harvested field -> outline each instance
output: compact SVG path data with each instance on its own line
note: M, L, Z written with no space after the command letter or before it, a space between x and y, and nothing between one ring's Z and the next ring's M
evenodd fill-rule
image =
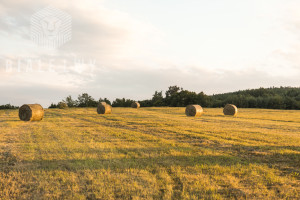
M115 108L112 115L99 115L95 112L95 108L71 108L66 110L56 109L45 110L44 120L37 122L27 123L19 120L17 111L0 110L0 199L247 199L300 199L300 111L296 111L245 109L239 109L239 115L235 118L224 116L221 109L205 109L204 115L200 118L190 118L185 116L185 108L142 108L138 110L130 108Z

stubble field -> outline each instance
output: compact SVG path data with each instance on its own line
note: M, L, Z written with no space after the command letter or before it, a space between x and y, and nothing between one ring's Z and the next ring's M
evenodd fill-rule
M44 121L31 123L19 121L17 110L10 111L4 110L0 111L0 199L187 199L300 199L300 111L289 111L254 109L240 109L238 117L227 117L222 114L222 109L205 109L204 115L199 118L185 117L183 108L143 108L139 109L125 108L114 108L112 115L97 115L96 110L92 108L82 109L77 108L63 110L53 109L45 111Z

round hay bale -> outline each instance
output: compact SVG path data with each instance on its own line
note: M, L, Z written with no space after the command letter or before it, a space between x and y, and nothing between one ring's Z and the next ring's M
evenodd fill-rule
M136 102L133 102L131 106L133 108L140 108L140 103Z
M197 117L198 116L200 117L203 113L203 108L199 105L189 105L186 107L185 114L188 116L193 116Z
M111 114L112 112L112 107L108 104L105 102L100 102L98 105L97 109L97 113L100 114Z
M62 102L58 103L58 108L60 109L64 109L68 108L68 106L65 102Z
M224 107L223 111L224 115L227 115L236 116L238 112L238 110L236 106L232 104L228 104Z
M25 104L19 108L19 116L20 120L25 121L41 121L43 119L44 115L44 110L42 106L38 104Z

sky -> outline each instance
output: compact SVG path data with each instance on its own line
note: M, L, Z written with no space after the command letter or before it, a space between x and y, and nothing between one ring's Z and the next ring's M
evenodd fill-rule
M222 93L254 88L278 86L300 86L300 13L299 14L300 1L296 0L225 0L107 0L70 1L64 0L4 0L0 1L0 105L9 103L19 106L26 103L39 103L46 107L71 95L76 99L79 94L88 93L96 99L107 97L111 100L124 97L136 100L150 99L156 90L165 91L170 85L177 85L188 90L210 94Z

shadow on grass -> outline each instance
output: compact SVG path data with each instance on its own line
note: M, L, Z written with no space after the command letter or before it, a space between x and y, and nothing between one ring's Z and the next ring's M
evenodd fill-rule
M84 170L107 169L115 170L136 169L151 169L159 167L171 168L169 167L174 166L186 167L200 165L208 165L213 166L217 165L224 166L229 166L239 164L247 165L248 163L241 161L238 157L222 156L162 156L160 157L138 158L123 158L101 159L95 159L71 160L43 160L25 161L12 163L11 161L9 165L10 167L9 171L21 171L44 170L48 171L55 170L71 171ZM0 171L7 170L9 169L3 167L6 163L0 163ZM9 158L7 159L11 160L15 161L15 159Z
M290 174L294 173L297 179L300 179L300 154L294 153L283 153L285 154L271 152L268 150L285 149L299 151L299 147L279 146L238 146L224 147L216 146L212 148L218 151L227 152L227 155L207 155L175 156L169 155L172 150L178 150L184 152L195 152L195 149L171 147L159 148L118 148L113 150L105 149L91 149L85 152L73 151L70 153L89 153L93 155L107 155L117 155L124 158L91 159L49 160L19 161L9 152L5 152L0 155L0 171L19 171L42 170L65 170L69 171L86 170L103 169L122 170L135 168L136 169L151 169L159 167L169 168L173 166L188 167L192 167L197 165L216 166L234 166L238 164L246 166L252 163L255 164L267 165L271 168L276 168L280 170L285 174ZM134 157L132 153L135 153Z
M285 174L294 174L296 178L300 180L300 147L294 146L250 146L234 145L230 147L222 147L215 145L214 148L220 150L227 152L230 152L230 155L235 156L249 163L263 164L267 164L269 167L276 168L280 170ZM279 153L283 150L290 150L296 153Z

